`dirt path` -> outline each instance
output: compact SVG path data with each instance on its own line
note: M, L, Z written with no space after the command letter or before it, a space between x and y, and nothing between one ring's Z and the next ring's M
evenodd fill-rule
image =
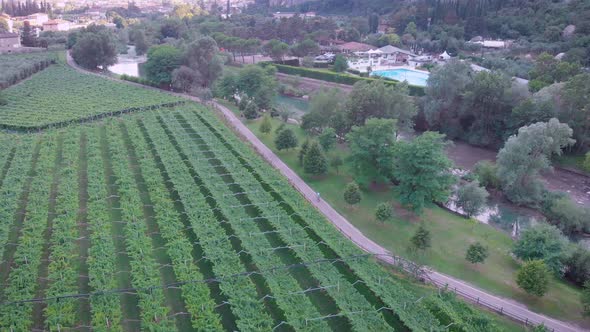
M331 206L323 200L317 202L316 193L292 170L248 129L232 111L220 104L213 102L213 106L218 110L225 119L228 125L247 141L251 143L252 147L270 164L278 170L288 179L292 186L296 189L330 221L341 233L363 250L373 254L385 263L395 264L394 259L391 253L367 237ZM495 296L484 291L463 281L432 270L426 270L426 277L435 285L439 287L447 286L465 299L479 304L493 311L499 312L521 322L531 325L544 323L546 327L555 331L573 332L584 330L566 323L528 310L525 306L514 301ZM68 57L68 63L80 71L87 72L79 67ZM187 96L183 96L193 101L200 102L198 98ZM134 85L139 85L132 82L120 81ZM153 89L153 88L143 86L144 88Z

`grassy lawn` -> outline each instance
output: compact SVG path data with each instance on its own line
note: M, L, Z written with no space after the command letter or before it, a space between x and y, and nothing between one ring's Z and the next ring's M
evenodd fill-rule
M487 225L477 223L452 214L438 207L427 208L420 217L400 207L391 188L386 186L363 192L362 202L352 209L345 203L342 197L345 185L353 179L344 165L338 174L331 168L329 174L321 178L305 175L297 159L298 149L287 151L276 151L274 143L274 130L282 123L277 119L272 119L273 131L266 135L259 132L259 120L245 122L248 127L269 147L327 201L365 234L370 238L396 254L416 260L439 271L459 278L498 295L514 299L529 306L532 310L544 313L557 318L576 322L586 327L590 327L590 320L583 318L580 313L581 307L579 300L580 290L557 279L551 282L550 290L544 297L539 299L528 295L517 287L514 278L520 263L510 256L512 240L508 235ZM410 238L414 233L421 222L430 230L432 238L432 248L420 255L410 253L407 249ZM484 264L475 266L465 261L465 252L469 244L477 241L488 246L490 255ZM376 222L374 215L375 207L382 202L389 202L394 206L395 217L386 223ZM295 125L286 125L293 130L301 143L308 134ZM348 155L344 146L338 146L330 155L338 154L344 159ZM235 106L226 104L232 107L235 111Z

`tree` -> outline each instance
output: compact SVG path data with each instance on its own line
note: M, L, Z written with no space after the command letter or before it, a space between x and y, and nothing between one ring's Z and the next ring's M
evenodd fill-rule
M359 203L362 199L360 189L358 185L354 182L351 182L346 185L343 195L345 202L351 206Z
M377 80L372 82L362 81L355 84L346 104L347 119L350 126L363 126L368 118L385 118L397 120L397 125L400 130L411 131L413 127L413 118L417 112L413 98L409 96L408 89L406 84L399 84L395 86L387 85L383 81Z
M310 101L309 111L303 115L302 119L301 128L312 133L321 133L326 127L330 127L336 114L342 113L342 100L339 89L322 89L313 95Z
M397 190L400 196L400 201L404 204L411 207L415 212L421 212L425 205L431 202L445 202L449 197L451 187L455 181L455 177L451 173L452 162L447 157L445 151L447 144L444 140L444 135L432 132L426 132L410 142L398 142L394 149L393 178L398 181Z
M264 134L269 134L272 130L272 125L270 119L271 118L267 115L266 114L263 118L263 120L259 128L260 132Z
M554 199L551 203L548 210L545 214L549 222L555 225L566 235L573 235L582 233L588 230L590 226L590 208L581 206L575 202L569 197L561 197L563 198Z
M316 54L318 53L320 49L317 43L314 41L310 39L305 39L305 40L292 46L290 50L293 55L299 58L301 58L311 54L311 55Z
M431 236L429 231L422 225L420 225L415 234L411 237L410 242L410 250L415 251L419 250L424 251L431 247Z
M334 129L332 128L325 128L319 136L318 139L319 142L324 151L328 151L334 148L336 144L336 133Z
M376 33L378 29L379 23L379 15L375 13L372 13L369 17L369 24L368 22L369 28L369 32L372 33Z
M80 65L89 69L95 69L101 66L103 70L105 70L116 63L117 59L117 53L113 34L105 28L99 28L91 25L87 30L83 31L77 39L76 43L73 47L71 53L74 60Z
M339 166L340 168L343 164L343 161L340 156L336 155L330 158L330 166L336 169L336 173L339 174Z
M489 254L488 252L488 248L483 246L481 243L477 242L472 244L468 247L468 248L466 252L466 260L471 263L473 264L482 263L485 261Z
M190 68L185 66L181 66L180 68L175 69L172 73L172 86L177 90L183 92L189 92L195 87L195 83L198 79L197 74L194 70Z
M393 212L390 204L386 202L382 203L380 203L377 207L375 211L375 215L376 219L382 222L384 222L388 220L393 216Z
M133 39L135 46L136 55L140 56L141 55L145 55L149 48L149 45L146 39L145 33L141 30L139 30L134 33L134 37Z
M425 91L424 114L427 121L431 129L440 131L445 134L451 139L459 137L463 135L463 127L461 123L462 115L460 111L464 98L464 93L468 84L472 81L471 69L468 63L456 60L452 60L443 66L439 66L433 70L428 79Z
M586 151L590 145L590 108L587 97L590 95L590 74L586 73L575 76L566 82L561 93L562 106L558 116L561 121L567 123L573 130L573 134L576 141L576 147L577 151Z
M559 230L555 227L547 224L541 223L525 230L518 241L514 244L513 253L519 258L523 260L542 260L555 274L561 274L563 269L563 255L567 244L567 240Z
M147 57L147 61L144 66L147 79L159 85L170 85L172 82L172 74L174 70L180 67L181 59L181 53L179 49L169 45L161 45L159 46L154 46L149 49Z
M568 254L564 261L565 270L564 277L574 283L580 286L585 285L590 279L590 251L586 248L581 245L575 244L573 249L569 250Z
M575 142L571 139L572 131L566 124L561 123L556 119L551 119L548 123L540 122L520 128L517 135L511 136L500 151L497 158L498 174L502 188L508 199L517 204L534 204L540 201L543 188L542 184L538 179L540 172L551 168L550 158L553 154L560 155L563 148Z
M223 68L222 65L223 63L218 54L219 50L215 41L215 40L210 37L203 37L190 44L189 44L182 57L182 64L190 68L195 72L196 82L201 88L209 88L213 83L221 74Z
M548 269L544 262L540 260L532 260L524 263L517 273L516 282L519 286L521 288L530 294L541 297L548 291L549 278L550 278Z
M334 59L334 61L333 70L337 72L343 72L347 70L348 68L348 61L344 55L338 54Z
M322 175L326 173L328 168L328 165L326 157L319 143L314 141L310 145L308 150L304 157L304 172L308 174L317 175Z
M287 44L275 39L271 39L267 44L263 46L263 51L266 55L271 57L274 61L282 61L285 55L287 54L289 50L289 46Z
M307 138L301 146L298 155L298 160L300 165L303 166L304 164L304 159L307 152L309 148L310 142Z
M456 206L462 209L468 217L473 217L471 216L478 215L482 211L486 204L487 199L489 195L485 188L480 187L479 182L476 180L460 186L457 191L457 198L455 202Z
M252 120L258 118L258 108L256 104L254 102L250 101L251 102L248 102L244 110L244 117L249 120Z
M272 106L274 98L276 95L278 85L275 76L275 67L269 66L265 68L255 65L250 65L241 70L236 81L236 88L238 92L244 94L253 100L257 104L260 109L270 110Z
M279 132L275 140L275 145L277 149L278 150L291 149L297 147L298 144L297 139L295 135L291 129L287 128Z
M475 164L472 171L477 177L480 183L485 187L494 189L500 187L500 181L497 175L497 165L489 160L482 160Z
M582 311L583 315L587 317L590 316L590 281L586 281L588 282L584 283L584 288L581 294Z
M29 47L33 47L37 46L37 40L35 28L31 26L30 22L29 21L25 21L24 23L23 30L21 37L21 42L22 46Z
M391 119L368 119L364 126L359 127L355 126L346 136L349 143L350 154L349 159L352 171L359 182L364 185L371 181L385 181L390 179L394 157L393 147L396 143L396 121Z

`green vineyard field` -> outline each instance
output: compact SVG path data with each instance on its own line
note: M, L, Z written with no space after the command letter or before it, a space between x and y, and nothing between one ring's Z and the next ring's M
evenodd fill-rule
M432 295L425 299L416 294L345 238L315 210L274 170L225 127L212 111L196 104L189 103L173 108L162 108L34 134L2 134L0 148L0 283L0 331L44 330L147 331L296 331L442 331L451 323L454 331L492 331L495 325L482 314L452 298Z

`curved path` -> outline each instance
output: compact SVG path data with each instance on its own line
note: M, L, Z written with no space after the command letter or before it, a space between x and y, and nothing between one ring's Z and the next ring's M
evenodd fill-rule
M212 102L213 106L217 109L231 127L243 138L250 143L257 152L270 164L282 173L296 189L328 219L343 235L347 237L360 248L365 251L376 255L381 260L386 263L396 265L390 252L368 238L330 205L323 200L318 202L314 190L309 186L275 154L249 130L231 110L217 102ZM463 281L432 270L426 270L426 279L438 287L447 287L466 299L503 314L529 325L535 325L543 323L551 330L570 332L584 330L569 324L528 310L524 305L488 293ZM79 71L105 77L98 73L89 72L77 66L68 54L67 61L69 65ZM110 79L154 90L163 91L155 88L145 86L131 82L119 80L112 77L106 77ZM180 94L167 92L171 94L184 97L200 103L199 98Z

